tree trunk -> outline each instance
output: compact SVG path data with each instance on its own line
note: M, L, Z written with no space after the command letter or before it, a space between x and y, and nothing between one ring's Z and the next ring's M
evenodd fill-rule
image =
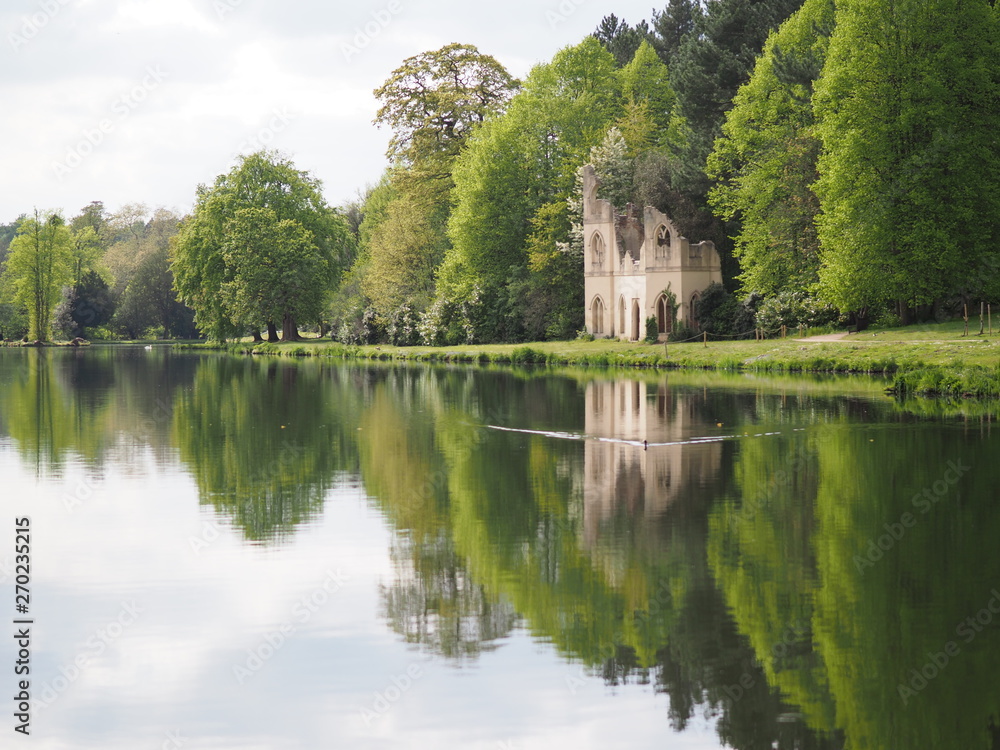
M297 341L301 340L297 329L297 325L294 316L286 313L283 317L282 336L282 341Z
M268 337L267 341L273 343L279 341L276 327L273 321L268 321L267 324Z
M253 338L253 343L260 343L264 341L263 337L262 337L260 329L254 328L252 332Z

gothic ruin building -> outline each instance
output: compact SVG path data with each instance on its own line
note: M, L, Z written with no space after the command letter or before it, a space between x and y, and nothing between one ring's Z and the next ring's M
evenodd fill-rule
M585 299L587 307L585 316L586 330L596 337L611 337L635 341L646 337L645 322L648 317L655 317L660 340L665 340L671 331L673 321L697 329L694 304L701 292L713 282L722 283L720 258L714 244L709 241L692 244L678 232L671 220L662 212L647 206L641 214L630 203L624 215L616 213L610 202L597 197L600 182L592 165L583 166Z

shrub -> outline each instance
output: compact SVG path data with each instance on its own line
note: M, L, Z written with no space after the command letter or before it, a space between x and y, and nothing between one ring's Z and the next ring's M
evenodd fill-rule
M657 321L655 317L647 317L645 321L645 336L644 341L648 344L654 344L658 342L659 335Z
M520 347L516 347L512 352L510 356L510 362L516 364L527 364L544 363L546 359L544 352L540 352L525 346Z
M839 316L836 309L820 301L806 292L798 290L794 291L786 290L763 302L756 314L756 325L770 334L777 332L783 324L789 328L826 326L835 322Z

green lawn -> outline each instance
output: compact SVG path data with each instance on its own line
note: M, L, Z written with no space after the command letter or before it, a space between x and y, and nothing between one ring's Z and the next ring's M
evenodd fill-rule
M442 347L347 346L325 339L307 339L299 343L257 344L247 341L225 347L231 351L242 353L361 358L365 359L530 364L655 368L692 368L760 372L870 373L896 376L896 387L903 391L957 395L1000 395L1000 334L978 336L978 320L970 322L970 335L965 337L962 321L863 332L844 336L840 341L790 338L759 341L714 341L664 345L622 342L609 339Z

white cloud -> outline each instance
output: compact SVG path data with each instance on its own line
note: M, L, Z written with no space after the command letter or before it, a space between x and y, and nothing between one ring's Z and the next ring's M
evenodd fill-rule
M345 4L306 0L290 4L251 0L23 0L0 9L0 93L7 115L0 123L0 159L9 178L0 185L0 223L32 208L61 208L72 214L93 200L103 200L109 208L136 201L189 209L197 186L229 167L238 148L265 127L276 108L294 111L295 119L273 142L324 182L328 200L336 204L351 197L357 189L377 180L385 167L384 152L389 135L371 125L377 106L371 93L405 57L452 42L471 43L502 61L516 76L524 76L534 63L550 59L559 48L580 41L610 10L590 0L554 0L540 4L526 0L480 5L404 0L390 13L388 0L367 0ZM169 77L106 136L74 173L59 181L52 170L109 111L120 96L140 84L150 66L163 68ZM612 9L631 23L650 16L647 0L628 0ZM345 56L344 44L377 29L357 55ZM553 25L552 12L565 19Z

